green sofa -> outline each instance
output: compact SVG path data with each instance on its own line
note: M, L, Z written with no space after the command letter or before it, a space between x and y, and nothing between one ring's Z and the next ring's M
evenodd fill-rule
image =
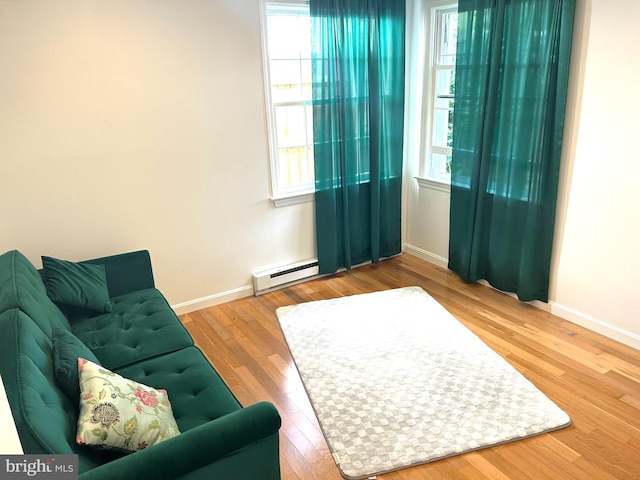
M280 416L272 403L262 402L243 408L202 353L159 291L155 289L149 252L139 251L81 262L104 266L109 296L114 309L108 313L97 313L77 308L59 307L49 299L41 273L20 252L13 250L0 256L0 370L20 439L25 453L77 454L80 479L192 479L267 480L280 478L279 441ZM92 351L103 366L120 375L155 388L167 390L175 418L181 433L158 444L128 455L76 444L78 405L61 390L55 377L52 356L52 333L55 328L70 331Z

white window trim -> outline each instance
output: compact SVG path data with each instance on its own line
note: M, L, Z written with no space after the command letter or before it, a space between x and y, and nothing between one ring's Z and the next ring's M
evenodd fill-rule
M431 178L423 177L414 177L421 189L422 188L444 192L448 194L451 190L451 186L450 182L446 182L441 180Z
M309 0L285 0L273 1L261 0L260 19L262 53L263 79L265 100L266 126L268 149L268 156L270 179L270 199L276 207L281 207L310 202L314 200L315 192L315 187L282 188L281 186L278 164L277 137L275 117L275 107L272 101L271 95L269 67L270 63L268 52L266 29L267 29L267 4L309 6Z
M286 195L275 197L271 197L270 199L276 207L282 207L311 202L315 201L315 191L311 192L291 194L292 195Z

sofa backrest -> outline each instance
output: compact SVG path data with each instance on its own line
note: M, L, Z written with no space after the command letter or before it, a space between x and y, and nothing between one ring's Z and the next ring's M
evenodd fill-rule
M17 250L12 250L0 256L0 312L16 308L20 309L32 319L51 340L52 328L60 328L71 331L70 324L59 308L51 301L47 295L45 286L38 271L29 260Z
M51 341L34 321L21 310L11 309L0 313L0 371L14 419L23 448L26 453L78 454L80 473L105 462L112 453L99 451L77 445L76 440L77 409L69 398L58 388L55 378L51 347Z

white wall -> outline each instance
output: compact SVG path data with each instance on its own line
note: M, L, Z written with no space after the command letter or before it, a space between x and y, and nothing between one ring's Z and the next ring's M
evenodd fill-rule
M562 236L556 242L557 255L556 272L551 292L557 309L575 310L595 321L594 328L604 331L611 326L614 338L633 333L636 347L640 349L640 316L637 312L637 277L640 270L640 257L637 253L640 234L640 202L638 180L640 176L640 155L638 147L638 113L640 109L640 93L636 87L640 73L640 39L637 30L640 19L640 4L635 0L621 0L614 2L583 0L580 13L584 13L584 39L577 46L584 61L572 70L576 77L575 102L570 106L574 121L568 131L569 144L565 150L568 164L563 201L559 213Z
M571 65L569 93L557 213L556 236L552 262L549 305L535 302L540 307L640 349L640 317L637 312L637 276L640 271L640 255L636 254L640 228L640 202L638 183L640 176L640 156L638 148L637 116L640 109L640 94L636 86L640 73L640 38L637 34L637 26L640 22L640 4L635 0L608 2L593 0L578 0ZM448 199L446 193L419 186L413 181L409 186L407 249L432 261L438 257L447 257L448 231Z
M151 250L158 286L173 304L187 309L249 293L251 272L314 257L313 204L275 208L270 204L259 24L259 0L0 0L0 252L17 247L37 265L41 254L76 260L142 248ZM640 97L634 85L640 74L640 47L635 29L640 20L637 0L610 1L578 0L570 91L550 295L552 311L640 348L640 324L634 302L640 259L633 252L640 233L637 179L640 167L636 144ZM448 194L420 187L409 179L407 191L405 237L409 250L438 263L446 262L448 247Z
M0 253L17 247L39 267L41 254L76 260L145 248L151 252L158 286L174 306L206 297L212 302L250 293L251 273L315 256L312 203L275 209L270 202L259 16L260 0L23 0L0 0Z

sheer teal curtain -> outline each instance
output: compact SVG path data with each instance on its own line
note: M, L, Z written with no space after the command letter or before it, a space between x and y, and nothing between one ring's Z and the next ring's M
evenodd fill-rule
M313 127L316 194L316 235L320 273L332 273L339 269L397 254L401 251L401 188L404 111L404 76L405 2L393 0L311 0L312 40Z
M575 0L460 0L458 31L450 222L449 268L468 281L485 279L498 289L516 293L521 300L548 300L548 287L568 78Z

